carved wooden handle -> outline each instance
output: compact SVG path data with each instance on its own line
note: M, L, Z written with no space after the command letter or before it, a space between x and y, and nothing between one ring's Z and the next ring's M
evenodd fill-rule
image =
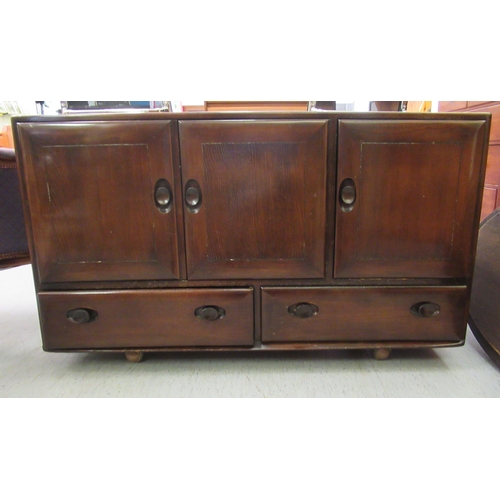
M319 307L316 305L311 303L301 302L303 303L292 304L288 309L288 313L299 318L306 319L311 317L315 315L319 312Z
M74 323L81 324L88 323L95 320L99 314L95 310L86 308L75 308L67 312L66 316L68 320Z
M410 310L416 316L427 318L431 317L436 316L440 313L441 308L439 304L431 302L421 302L413 305Z
M339 200L342 211L346 212L350 212L354 207L356 200L357 195L356 191L356 187L353 179L348 178L343 181L340 187L340 193Z
M169 183L166 179L159 179L155 186L155 191L154 196L156 205L159 210L163 213L167 213L171 210L172 206L173 196L171 187Z
M195 316L208 321L215 321L221 319L225 316L226 312L223 308L216 306L203 306L195 309Z
M201 188L198 182L192 179L186 183L185 190L185 203L187 208L189 212L194 214L199 212L202 202L202 195Z

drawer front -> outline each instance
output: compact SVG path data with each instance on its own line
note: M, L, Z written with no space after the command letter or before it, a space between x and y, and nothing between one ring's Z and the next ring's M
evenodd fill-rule
M467 287L442 287L438 288L424 287L413 288L397 287L383 287L293 288L269 287L262 289L262 341L267 343L278 342L438 342L458 342L465 338L466 322Z
M253 290L249 288L239 289L188 289L137 291L67 292L48 292L39 294L39 299L43 341L45 350L70 349L143 348L186 346L252 346L254 341L253 314Z

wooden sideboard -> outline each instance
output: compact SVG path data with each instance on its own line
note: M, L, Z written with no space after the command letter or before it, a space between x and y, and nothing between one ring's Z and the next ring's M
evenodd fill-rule
M440 101L439 106L439 112L486 112L491 113L492 117L490 141L482 208L481 217L482 221L497 208L500 207L500 195L499 191L500 187L500 101Z
M14 125L44 350L51 351L122 351L129 360L139 361L145 351L200 350L372 349L379 360L388 356L391 348L458 346L464 344L490 126L490 114L356 113L343 112L223 113L206 112L15 118Z

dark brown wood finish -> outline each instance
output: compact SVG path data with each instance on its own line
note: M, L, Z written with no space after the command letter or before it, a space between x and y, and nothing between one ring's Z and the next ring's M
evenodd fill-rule
M472 289L469 322L472 331L480 344L493 361L500 367L500 209L497 209L483 221L479 234L474 279Z
M123 122L85 122L77 124L22 124L18 125L19 139L24 160L24 170L39 272L41 282L146 279L171 279L180 277L175 200L167 213L160 212L155 203L155 185L160 178L166 180L173 188L175 184L172 156L171 122Z
M179 290L86 292L55 292L41 293L39 298L44 350L107 348L146 348L176 346L253 346L253 289L240 289L199 289ZM197 317L195 312L202 307L216 307L224 310L224 316L218 319ZM89 322L74 322L86 318L81 310L89 311Z
M343 182L347 179L352 180L356 191L356 198L349 211L342 211L342 203L338 202L335 265L335 277L423 277L469 277L471 270L471 253L473 248L478 186L481 182L484 140L487 129L485 121L454 122L437 120L428 122L341 120L339 127L338 174L338 196L340 200Z
M430 341L435 340L457 342L465 338L467 287L446 288L366 287L311 288L281 287L267 287L262 289L262 343L277 342L354 342L382 341L391 342L414 341ZM418 316L418 309L423 304L434 304L439 305L439 311L428 317ZM292 310L295 305L298 313Z
M185 217L188 277L192 279L245 278L319 278L325 275L327 120L309 121L180 121L180 132L182 173L185 192L189 190L190 182L196 182L201 193L201 205L195 213L185 208Z
M129 359L140 360L142 351L339 349L354 348L380 349L454 346L463 344L468 301L489 130L488 114L290 112L206 113L159 113L18 117L13 120L15 141L19 156L27 226L46 351L126 351ZM70 262L54 263L62 254L83 253L85 247L94 254L102 247L115 262L75 262L87 268L80 271ZM102 218L119 226L120 248L106 247L103 233L91 241L85 228L101 228ZM169 180L173 196L172 209L166 215L158 209L154 191L157 179ZM129 210L118 215L111 187L118 184L120 195L138 206L131 231ZM440 304L439 315L423 318L415 316L407 307L428 302ZM343 192L347 205L354 196L354 210L342 212L339 194L347 171L354 181L354 189ZM90 165L104 165L96 171L111 189L103 192L96 183ZM111 164L117 164L132 180L124 189ZM364 154L358 158L351 152L360 146L352 131L361 130ZM121 262L124 253L138 252L143 262ZM49 168L43 156L50 152L58 159L57 168ZM108 156L102 156L91 153L102 145L111 146ZM318 311L307 320L308 304L317 300ZM159 256L146 251L151 240L165 244L155 246ZM226 313L223 318L211 320L221 307ZM48 179L55 186L55 197L47 188ZM63 199L64 210L50 206ZM76 215L81 227L68 224ZM352 141L350 154L342 140ZM346 137L343 125L353 122ZM410 216L414 225L401 224ZM135 154L124 154L132 145ZM154 217L143 206L152 206ZM429 178L435 185L427 190ZM456 186L441 190L443 184ZM441 211L435 221L434 209ZM163 216L172 216L167 225ZM169 228L175 228L173 240Z

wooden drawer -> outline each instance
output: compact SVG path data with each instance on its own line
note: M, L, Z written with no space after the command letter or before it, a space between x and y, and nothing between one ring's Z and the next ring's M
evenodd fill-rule
M399 287L325 287L297 288L267 287L262 289L262 339L263 343L282 342L458 342L465 338L467 293L466 287L442 287L438 288L424 287L413 288ZM439 313L434 309L429 303L439 305Z
M184 346L253 346L253 290L249 288L237 289L191 289L126 291L76 292L47 292L39 294L39 299L44 350L74 349L145 348ZM209 305L211 309L202 311Z

